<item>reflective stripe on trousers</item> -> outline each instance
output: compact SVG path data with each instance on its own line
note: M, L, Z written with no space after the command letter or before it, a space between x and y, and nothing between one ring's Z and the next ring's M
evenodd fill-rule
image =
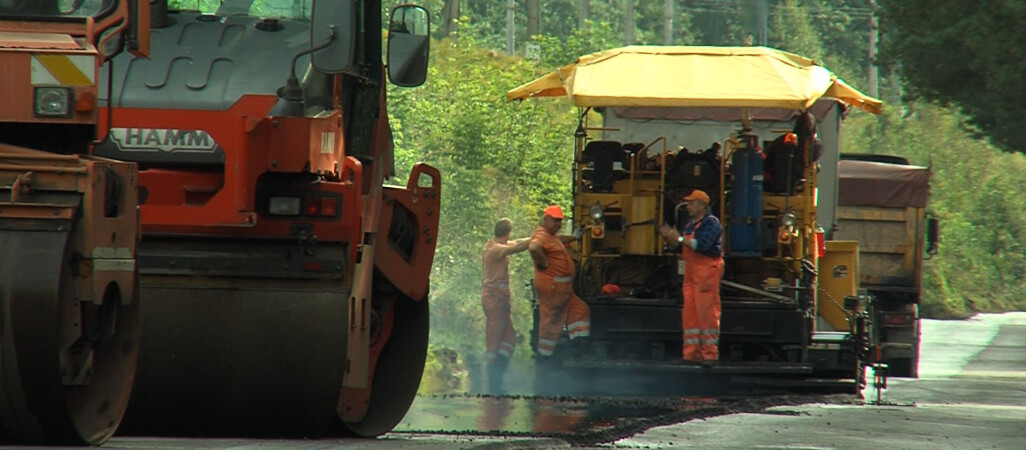
M572 277L552 277L538 273L535 278L535 286L538 296L539 313L538 354L545 356L549 356L553 354L560 335L566 326L570 339L585 337L590 334L590 311L586 303L574 294L572 287Z
M538 348L538 353L543 356L551 356L554 352L556 344L555 340L539 338L537 346Z
M590 334L590 323L586 321L577 321L566 326L570 340L582 337L588 337Z

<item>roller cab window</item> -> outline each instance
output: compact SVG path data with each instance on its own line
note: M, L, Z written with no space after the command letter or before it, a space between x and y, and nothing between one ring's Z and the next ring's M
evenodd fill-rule
M118 0L0 0L0 17L45 18L81 18L90 17L97 18L105 15L117 5Z
M222 16L248 16L264 18L287 19L310 19L313 0L169 0L168 5L170 11L191 11Z

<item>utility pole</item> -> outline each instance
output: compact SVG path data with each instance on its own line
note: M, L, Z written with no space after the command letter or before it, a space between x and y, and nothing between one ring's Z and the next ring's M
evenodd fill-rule
M757 0L756 8L757 18L758 34L757 32L758 45L763 46L767 46L768 30L768 7L767 0Z
M868 71L867 93L872 97L879 98L878 79L878 68L875 61L876 60L878 37L878 21L876 13L877 7L875 1L871 0L870 4L873 10L869 20L868 65Z
M664 15L665 19L664 30L664 45L672 45L673 41L674 27L674 6L675 0L665 0L664 5Z
M529 42L532 38L532 37L540 34L540 0L527 0L527 38Z
M507 53L512 56L515 52L514 27L515 23L514 20L515 4L515 0L508 0L507 3L506 28L507 34Z
M460 0L446 0L443 7L443 18L444 22L442 26L443 37L450 37L455 35L454 39L458 39L458 22L460 15Z
M891 94L890 96L895 104L901 105L902 99L901 69L901 64L900 61L893 65L890 72L891 90Z
M585 22L590 18L590 0L578 0L579 12L578 28L584 28L586 24Z
M633 45L635 41L634 10L634 4L633 0L624 0L624 35L625 45Z

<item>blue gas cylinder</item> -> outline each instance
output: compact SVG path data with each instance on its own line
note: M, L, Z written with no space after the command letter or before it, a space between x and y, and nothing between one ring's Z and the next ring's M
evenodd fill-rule
M739 148L734 151L731 161L732 179L732 192L730 208L729 240L730 254L734 256L761 256L762 250L760 235L761 229L760 224L763 214L763 156L758 147L758 137L753 135L742 135L741 138L745 144L745 148Z

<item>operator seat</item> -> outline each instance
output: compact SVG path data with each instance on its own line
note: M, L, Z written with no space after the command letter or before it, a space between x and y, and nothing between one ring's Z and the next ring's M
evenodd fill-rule
M625 168L629 163L628 155L619 141L591 141L585 147L582 153L582 161L588 165L583 171L582 176L585 180L591 181L591 191L596 192L611 192L615 181L624 178L626 174Z

